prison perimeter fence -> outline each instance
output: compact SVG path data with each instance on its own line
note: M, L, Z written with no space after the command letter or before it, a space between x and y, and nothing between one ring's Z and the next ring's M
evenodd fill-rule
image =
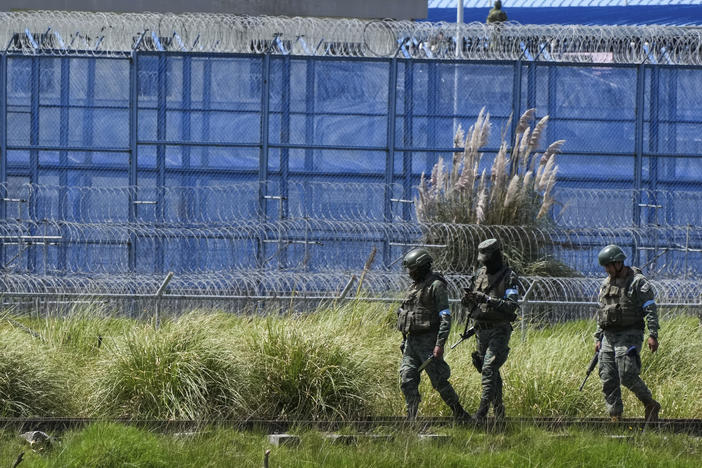
M223 308L254 307L271 300L281 306L356 298L393 301L407 282L397 261L413 246L426 245L439 260L450 252L444 244L427 245L427 238L460 239L470 245L493 235L526 251L547 246L546 254L571 268L577 278L524 277L522 294L546 314L551 303L571 302L572 312L558 312L560 317L581 315L595 298L601 272L595 257L602 245L618 242L653 281L662 303L674 306L699 304L702 242L702 139L702 51L697 28L525 26L511 23L499 27L404 22L238 17L218 15L154 15L23 12L2 14L0 70L0 263L4 269L0 286L5 302L35 308L89 300L111 301L134 311L157 299L175 311L204 303ZM470 127L484 106L493 127L480 166L489 171L503 135L511 142L518 115L533 107L537 119L549 115L544 143L567 140L557 158L558 176L549 222L534 226L491 226L418 222L413 204L421 174L429 173L438 159L452 160L454 131ZM475 265L460 264L447 274L457 295Z

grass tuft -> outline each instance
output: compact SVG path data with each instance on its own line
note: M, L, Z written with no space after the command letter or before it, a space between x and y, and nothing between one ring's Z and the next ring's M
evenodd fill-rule
M364 355L355 351L354 345L339 339L333 334L321 333L313 327L305 326L305 319L295 319L282 322L268 321L264 329L250 338L249 347L251 353L249 361L249 375L252 393L260 404L254 411L259 417L316 419L349 418L369 413L374 381L367 371L367 364Z
M51 349L38 339L21 331L3 329L0 333L0 415L4 417L58 417L71 415L74 408L72 404L73 399L68 387L71 363L62 364L60 357L54 354Z
M227 340L220 334L211 333L212 321L206 316L189 314L173 322L165 323L161 329L145 326L133 329L107 346L95 368L91 399L95 413L101 415L119 417L175 419L201 419L229 417L241 409L242 398L239 393L238 370L235 365L235 357Z

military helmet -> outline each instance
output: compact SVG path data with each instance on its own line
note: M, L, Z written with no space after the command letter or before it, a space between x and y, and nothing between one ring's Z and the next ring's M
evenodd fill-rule
M602 266L615 262L619 261L623 261L626 259L626 255L622 249L618 246L614 244L610 244L605 247L599 252L598 257L599 264Z
M406 254L403 259L402 266L410 270L414 270L420 267L431 264L433 259L427 250L423 248L415 248Z
M478 262L484 263L488 259L495 253L500 251L501 247L499 242L496 238L491 238L481 242L478 246Z

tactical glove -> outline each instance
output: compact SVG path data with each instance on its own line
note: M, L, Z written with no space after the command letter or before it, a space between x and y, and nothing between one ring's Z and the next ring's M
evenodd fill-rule
M474 292L473 294L475 302L480 303L485 303L489 302L490 296L481 292Z

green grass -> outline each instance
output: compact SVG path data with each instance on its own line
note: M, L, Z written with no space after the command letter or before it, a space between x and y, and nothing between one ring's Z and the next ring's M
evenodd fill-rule
M395 467L399 466L440 467L579 467L600 466L613 467L699 467L702 450L702 442L699 437L663 432L642 433L623 429L617 432L589 431L577 429L550 431L526 425L495 433L469 428L436 428L435 432L451 436L446 442L420 442L417 433L407 429L381 431L393 437L388 441L360 440L354 445L339 445L328 442L322 433L306 430L292 431L302 438L298 447L274 447L270 445L265 432L210 428L194 435L156 434L143 429L113 424L96 424L88 427L63 434L59 442L46 452L35 453L13 433L6 431L0 434L0 459L8 467L20 452L26 452L22 467L261 467L265 450L272 450L269 457L270 467Z
M157 329L142 321L111 318L99 310L93 315L85 311L60 318L34 319L14 317L35 333L5 321L0 322L0 416L62 416L197 419L256 417L263 418L341 419L368 416L398 416L403 414L403 400L398 384L400 334L394 330L394 305L353 302L336 307L327 307L309 315L249 316L196 312L165 322ZM529 329L523 342L518 330L512 335L510 356L502 370L507 416L601 417L605 414L598 375L594 371L582 392L577 391L593 351L594 323L582 321ZM662 418L702 418L702 328L697 318L679 316L662 320L659 353L642 352L642 376L662 405ZM469 362L474 339L445 354L452 371L451 379L468 411L476 410L480 393L480 377ZM447 416L451 413L427 381L422 378L420 416ZM629 391L624 389L625 417L641 417L644 410ZM448 344L455 342L462 327L455 324Z

